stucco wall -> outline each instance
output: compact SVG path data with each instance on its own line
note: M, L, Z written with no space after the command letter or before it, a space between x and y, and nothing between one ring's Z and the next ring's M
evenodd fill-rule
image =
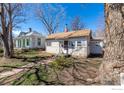
M87 39L89 38L86 37L81 37L77 38L71 38L67 40L70 42L75 42L75 46L74 47L68 46L68 54L72 55L73 56L87 57L89 53L88 43L89 43ZM46 40L46 51L50 53L61 54L61 53L65 53L66 55L67 51L64 47L61 46L59 42L62 41L64 42L64 40L60 39L58 40ZM78 47L80 46L77 46L77 42L80 41L81 41L82 46ZM51 42L51 46L49 46L48 47L47 42Z
M59 40L46 40L46 51L50 53L52 53L59 54ZM51 46L48 46L47 43L50 43L51 41Z

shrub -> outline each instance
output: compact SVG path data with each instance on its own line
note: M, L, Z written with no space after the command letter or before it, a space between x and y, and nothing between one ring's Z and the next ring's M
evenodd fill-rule
M66 67L68 68L69 67L73 64L73 58L69 57L69 58L62 56L58 57L55 59L56 60L51 63L50 64L51 67L57 69L62 69Z
M1 47L0 49L0 53L3 53L3 49Z

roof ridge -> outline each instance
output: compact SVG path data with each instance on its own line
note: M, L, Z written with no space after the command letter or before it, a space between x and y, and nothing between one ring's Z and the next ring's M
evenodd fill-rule
M85 32L85 30L90 31L92 30L88 29L82 29L80 30L74 30L67 32L61 32L50 34L48 35L52 35L65 33L76 32L84 30Z
M53 39L62 38L66 38L77 37L86 36L90 36L91 34L90 35L91 31L92 30L80 30L78 31L73 31L60 33L56 33L54 34L48 35L47 39Z

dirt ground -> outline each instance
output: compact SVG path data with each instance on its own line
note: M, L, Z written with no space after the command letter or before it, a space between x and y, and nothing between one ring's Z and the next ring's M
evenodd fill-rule
M27 71L22 71L24 72L17 73L13 75L5 77L0 79L0 84L3 85L97 85L100 83L98 82L93 82L93 78L94 80L97 76L99 67L102 62L102 58L89 58L85 59L69 58L69 60L74 60L73 61L73 63L69 64L69 66L62 64L62 69L58 69L46 62L47 63L43 65L43 64L33 66L33 67L28 69ZM67 60L63 60L61 61L65 61ZM42 64L42 59L41 62ZM68 61L70 62L72 61Z

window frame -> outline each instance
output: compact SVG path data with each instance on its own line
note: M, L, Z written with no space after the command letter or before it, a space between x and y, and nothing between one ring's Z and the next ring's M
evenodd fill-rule
M49 41L46 42L47 46L51 46L51 42Z
M37 45L40 46L41 46L41 38L37 38Z
M82 46L82 42L80 41L78 41L77 42L77 47L81 47ZM79 42L80 42L80 46L79 43Z

